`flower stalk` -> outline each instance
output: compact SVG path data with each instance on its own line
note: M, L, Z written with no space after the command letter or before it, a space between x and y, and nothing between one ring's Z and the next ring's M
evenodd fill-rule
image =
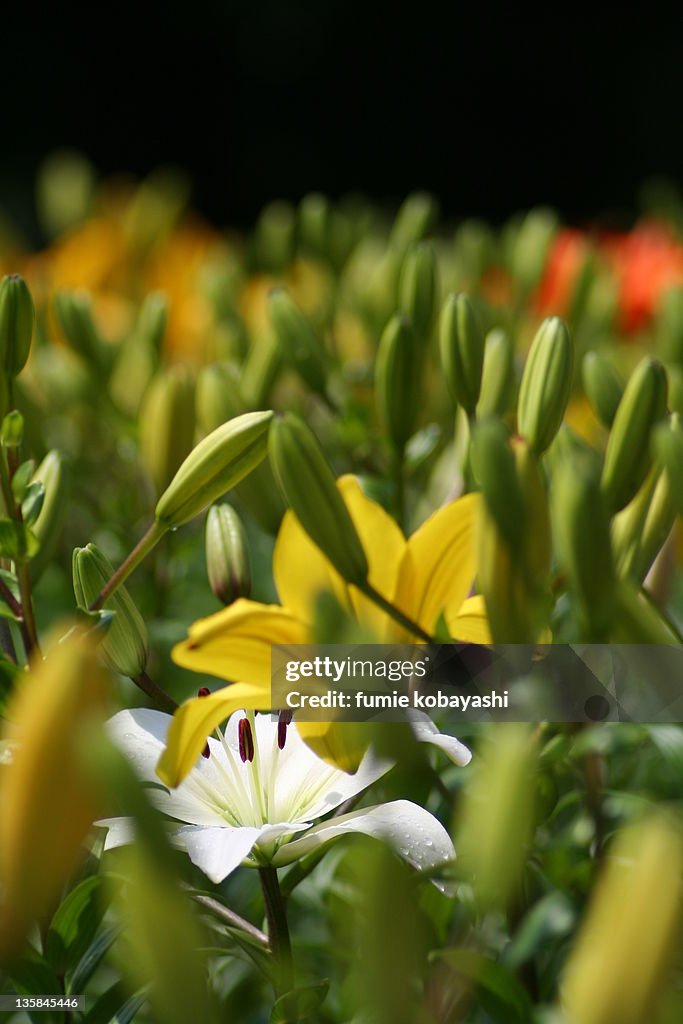
M285 900L281 889L276 867L268 866L259 867L259 873L266 912L271 953L276 961L276 994L281 995L291 990L293 986L294 969Z

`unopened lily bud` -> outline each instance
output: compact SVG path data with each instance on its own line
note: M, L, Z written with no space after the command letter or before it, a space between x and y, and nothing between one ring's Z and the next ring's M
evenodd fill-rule
M489 332L485 340L480 393L476 409L478 417L505 415L512 405L514 386L514 346L511 338L504 329L496 328Z
M254 234L254 254L258 264L266 270L277 271L286 267L292 258L295 229L295 213L291 204L284 201L274 201L267 205L260 214Z
M567 405L571 388L573 353L571 340L565 324L559 317L545 319L537 331L526 361L521 383L518 404L518 429L535 453L540 454L547 449L560 427Z
M440 323L440 346L441 360L447 384L454 400L462 406L469 416L474 413L480 395L484 353L484 340L472 306L466 295L452 293L447 298L443 306Z
M139 420L139 437L141 458L154 483L157 492L161 492L168 484L191 449L194 440L195 424L195 404L194 381L183 367L176 367L160 374L151 382L142 404Z
M42 507L31 528L40 545L37 554L31 559L30 566L31 577L35 581L39 578L52 557L67 510L67 479L63 458L57 450L51 450L36 469L31 482L43 483L44 497Z
M644 579L657 554L664 544L672 528L675 517L675 507L669 474L654 466L634 499L613 518L611 531L615 562L620 576L628 576L640 582Z
M666 415L667 389L666 373L660 362L646 357L631 375L616 413L607 445L601 483L607 506L611 512L621 509L632 499L643 482L651 465L650 447L652 430Z
M305 315L293 301L284 289L274 289L269 295L269 307L271 323L281 352L285 360L311 389L320 394L324 394L326 389L326 355L323 342L319 339Z
M74 630L67 639L53 645L45 660L36 665L18 682L4 716L9 724L7 736L16 744L12 762L1 770L0 787L0 953L17 952L29 927L53 910L63 888L84 854L83 843L100 809L98 793L78 754L85 738L95 735L106 714L107 678L96 658L92 638Z
M586 464L567 463L559 467L553 481L553 531L561 565L568 575L571 589L576 597L585 629L587 642L605 642L612 621L615 607L615 577L607 509L597 474L590 471Z
M106 665L113 671L132 678L137 677L144 669L147 661L148 641L146 626L126 587L122 585L104 602L104 609L115 612L111 625L102 638L101 649ZM86 547L74 549L72 564L74 592L79 609L87 610L91 604L114 574L114 568L103 553L91 542Z
M90 296L85 292L77 291L75 292L63 292L56 295L53 301L53 309L59 325L69 345L87 362L100 368L104 361L103 343L92 317L92 306Z
M575 1024L640 1024L661 1019L659 1011L668 986L673 984L672 965L676 952L681 921L681 879L683 872L683 841L678 824L662 815L655 814L618 834L604 868L564 974L561 997L567 1020Z
M434 250L429 244L422 243L408 250L401 267L398 294L398 307L400 312L410 319L418 341L424 344L429 338L434 318L437 299L437 271Z
M196 394L196 412L197 424L202 434L207 434L235 416L245 411L245 403L239 390L239 376L235 367L227 363L217 363L205 367L201 370L197 379Z
M240 597L249 596L251 589L251 572L248 543L245 529L236 511L228 503L210 507L207 518L205 536L206 562L209 581L213 593L223 604L228 605Z
M274 420L270 431L269 452L273 471L284 497L303 528L344 579L359 586L366 584L368 571L367 559L351 516L336 485L335 479L316 438L310 429L294 415L287 414Z
M552 544L547 486L538 460L524 440L516 437L512 443L518 485L524 501L524 539L523 555L525 563L533 584L542 587L550 570Z
M218 498L238 484L266 456L268 432L273 415L271 411L258 411L239 416L222 425L202 440L186 458L157 504L155 514L158 524L165 528L174 528L192 519Z
M547 208L539 207L528 212L518 227L511 248L511 269L523 293L527 294L536 287L545 269L549 250L558 227L557 217L553 211Z
M679 516L683 516L683 424L679 415L674 413L668 422L657 426L653 434L653 445L654 453L658 463L666 472L671 490L671 496Z
M320 193L310 193L301 200L298 211L298 234L303 249L317 256L327 257L329 246L332 212L329 199Z
M168 301L165 294L157 291L149 293L145 298L141 306L136 327L136 334L148 343L154 352L158 353L162 346L168 319Z
M582 365L582 377L584 389L599 419L607 429L611 427L623 394L623 387L616 374L604 356L592 350L585 355Z
M421 363L416 335L410 322L406 317L396 314L390 320L382 335L378 350L375 369L375 393L378 412L387 436L395 451L402 452L408 440L414 433L420 399L420 375Z
M525 517L524 500L518 479L515 458L511 449L509 435L501 421L488 419L478 423L473 432L471 444L471 463L475 478L488 509L505 541L515 549L521 543L525 527Z
M0 285L0 367L11 377L18 376L28 359L34 327L35 315L32 297L24 279L18 275L10 275L4 277Z
M658 350L664 362L683 367L683 288L671 288L664 292L659 305L657 320Z
M412 243L420 241L429 234L438 219L438 206L434 197L426 193L414 193L406 198L399 210L393 225L390 240L390 247L403 250Z
M485 502L481 502L478 511L476 541L478 586L484 598L493 643L506 644L527 644L536 642L538 631L535 621L534 596L530 592L519 552L513 549L501 533Z

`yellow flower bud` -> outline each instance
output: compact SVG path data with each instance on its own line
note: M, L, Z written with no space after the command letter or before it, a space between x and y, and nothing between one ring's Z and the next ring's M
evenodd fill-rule
M366 556L351 517L335 483L335 479L317 440L309 428L295 416L288 414L274 420L270 433L269 452L274 474L286 500L306 532L347 582L362 586L367 582L368 566Z
M242 480L266 456L268 432L273 415L271 411L258 411L239 416L222 425L202 440L186 458L157 504L155 514L158 524L164 528L174 528L190 520Z
M545 319L537 332L528 355L521 382L518 404L518 429L535 453L540 454L547 449L560 427L568 401L571 387L573 354L571 340L565 324L557 317Z
M20 679L6 714L9 725L6 735L15 745L12 762L2 769L0 781L0 901L0 949L18 949L29 926L51 911L62 887L84 853L82 844L99 810L97 793L80 761L79 745L84 736L96 730L104 719L107 683L103 669L98 664L92 638L77 631L51 649L45 661L32 667L26 679Z
M153 481L157 492L161 492L169 483L192 447L194 439L195 423L195 407L194 382L185 369L180 366L156 376L149 388L142 403L139 420L140 456Z

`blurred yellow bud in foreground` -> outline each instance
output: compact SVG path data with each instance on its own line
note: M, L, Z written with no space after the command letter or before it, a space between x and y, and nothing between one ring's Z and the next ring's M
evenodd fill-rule
M570 1024L635 1024L656 1019L657 1005L666 989L665 978L676 947L681 918L681 875L683 868L683 835L678 827L663 817L655 816L626 830L615 842L610 859L599 883L566 970L563 988L563 1001Z
M34 666L20 682L7 710L8 726L4 733L13 745L13 759L0 776L0 948L3 954L18 949L30 925L50 911L62 887L80 859L83 842L98 811L96 790L80 763L79 742L85 733L98 729L105 716L107 684L105 672L98 662L94 640L76 631L63 642L55 645L44 662Z

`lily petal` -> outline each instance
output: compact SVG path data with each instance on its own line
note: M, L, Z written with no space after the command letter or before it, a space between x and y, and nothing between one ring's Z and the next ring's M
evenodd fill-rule
M303 644L310 640L308 627L288 610L277 605L266 605L241 598L220 612L195 622L190 628L188 639L173 647L172 657L176 663L191 670L230 680L240 681L260 687L269 694L271 682L271 645ZM268 703L255 706L268 707Z
M176 834L179 843L187 852L192 862L202 870L213 883L220 883L243 862L257 843L271 843L284 835L305 829L307 824L282 823L277 825L254 826L230 828L191 826L180 829Z
M469 494L454 501L437 510L409 538L401 566L394 602L401 610L429 632L433 631L442 612L448 607L461 607L470 590L476 573L474 539L476 511L479 495Z
M493 643L483 595L475 595L458 604L454 602L447 607L445 614L446 624L453 639L461 642L488 645Z
M455 859L455 851L449 834L435 817L425 809L409 801L399 800L346 814L312 828L302 837L284 845L279 849L273 860L274 866L283 866L334 840L343 835L351 833L361 833L383 841L416 870L430 870Z
M273 554L273 574L278 594L283 605L304 622L313 623L316 600L321 593L332 593L343 608L349 608L349 592L345 582L303 529L292 511L288 511L283 518L277 537Z
M94 822L95 826L100 827L106 827L108 831L105 840L103 849L105 851L132 843L135 838L135 830L134 819L129 817L113 817L115 818L101 819Z
M167 744L156 765L156 774L165 785L174 788L183 781L201 756L207 738L215 728L237 710L248 708L259 710L269 709L271 701L270 685L265 687L249 685L245 683L236 683L230 686L222 688L204 697L192 698L180 706L172 718L167 735Z
M465 767L471 760L472 754L468 747L455 737L442 733L428 715L418 711L410 711L410 724L415 737L418 742L428 743L442 749L455 764Z

